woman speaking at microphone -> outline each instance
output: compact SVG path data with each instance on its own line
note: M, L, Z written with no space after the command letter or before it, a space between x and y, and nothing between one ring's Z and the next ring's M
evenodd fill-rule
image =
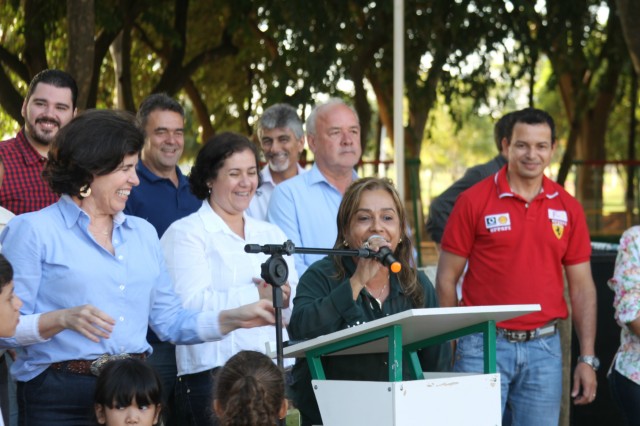
M300 278L288 332L293 341L313 338L410 309L438 307L438 301L432 284L424 273L416 271L412 258L412 245L407 233L406 215L400 197L389 179L363 178L352 183L345 193L339 208L337 219L338 235L333 249L351 249L368 248L376 252L387 246L402 267L398 273L394 273L375 258L355 258L330 255L314 263ZM344 380L388 381L387 353L324 357L323 364L327 380ZM294 405L300 410L302 425L323 424L311 385L311 378L306 359L298 358L293 370ZM418 353L424 371L446 371L450 363L450 344L428 347Z

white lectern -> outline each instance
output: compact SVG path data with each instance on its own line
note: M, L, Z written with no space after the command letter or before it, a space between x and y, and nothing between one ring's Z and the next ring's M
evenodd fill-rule
M289 346L284 349L284 357L306 357L313 379L312 383L325 426L393 426L424 425L497 426L501 425L500 378L496 372L495 323L540 310L540 305L503 305L493 306L418 309L406 311L377 320ZM484 374L434 373L423 373L417 355L419 349L478 332L484 333ZM321 356L373 353L389 352L389 382L339 381L326 379L321 362ZM409 361L407 368L413 380L403 381L403 358Z

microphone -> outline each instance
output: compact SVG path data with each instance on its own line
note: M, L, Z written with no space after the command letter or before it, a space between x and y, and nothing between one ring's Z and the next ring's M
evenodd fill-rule
M373 257L385 266L389 267L392 272L397 273L401 271L402 267L399 261L396 260L391 250L388 246L384 246L379 248L377 252L370 250L370 256L367 257ZM373 235L367 240L367 244L373 239L385 239L379 235Z

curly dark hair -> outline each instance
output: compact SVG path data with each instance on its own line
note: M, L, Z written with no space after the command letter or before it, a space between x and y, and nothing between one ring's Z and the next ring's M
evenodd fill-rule
M283 371L266 355L256 351L241 351L229 359L222 369L218 373L215 380L214 400L216 404L216 408L221 426L270 426L276 424L285 398L285 384Z
M144 143L143 132L136 127L134 116L128 112L111 110L88 110L74 118L65 126L60 129L50 147L47 164L43 171L43 177L48 183L54 193L75 196L79 196L81 190L92 182L94 177L108 174L115 170L122 162L125 156L139 153Z
M242 152L248 149L254 154L256 161L256 167L260 166L257 148L248 138L240 134L229 132L223 132L208 139L198 153L194 164L189 175L189 180L192 193L201 201L209 197L209 191L208 182L216 179L219 171L224 165L225 160L235 153ZM258 188L262 183L262 176L258 171Z
M424 291L417 278L417 272L413 260L413 252L412 243L408 231L406 212L395 187L389 179L385 178L368 177L359 179L353 182L346 191L341 202L337 216L338 235L333 249L345 249L344 243L353 218L357 212L364 191L384 190L392 197L398 214L401 242L395 249L394 256L402 263L402 268L398 275L400 284L407 295L412 301L413 306L417 308L424 308ZM341 279L346 277L346 271L339 256L332 256L337 272L337 278Z

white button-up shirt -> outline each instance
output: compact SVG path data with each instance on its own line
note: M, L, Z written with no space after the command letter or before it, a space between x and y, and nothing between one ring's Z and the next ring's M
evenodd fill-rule
M275 225L254 219L245 214L245 240L234 233L205 200L198 211L173 223L167 230L161 240L167 267L184 307L197 310L204 309L214 306L229 309L260 300L258 290L251 278L260 276L261 266L269 257L265 254L244 253L245 244L283 244L287 239L284 233ZM176 349L178 375L192 374L221 366L233 355L242 350L254 350L266 353L265 343L276 341L274 325L247 329L239 329L232 332L219 342L190 345L178 345ZM288 281L292 289L290 300L294 298L298 278L292 257L284 256L289 269ZM282 311L286 323L290 315L292 304ZM285 360L285 366L293 364L293 360ZM288 340L287 332L283 329L283 339Z

